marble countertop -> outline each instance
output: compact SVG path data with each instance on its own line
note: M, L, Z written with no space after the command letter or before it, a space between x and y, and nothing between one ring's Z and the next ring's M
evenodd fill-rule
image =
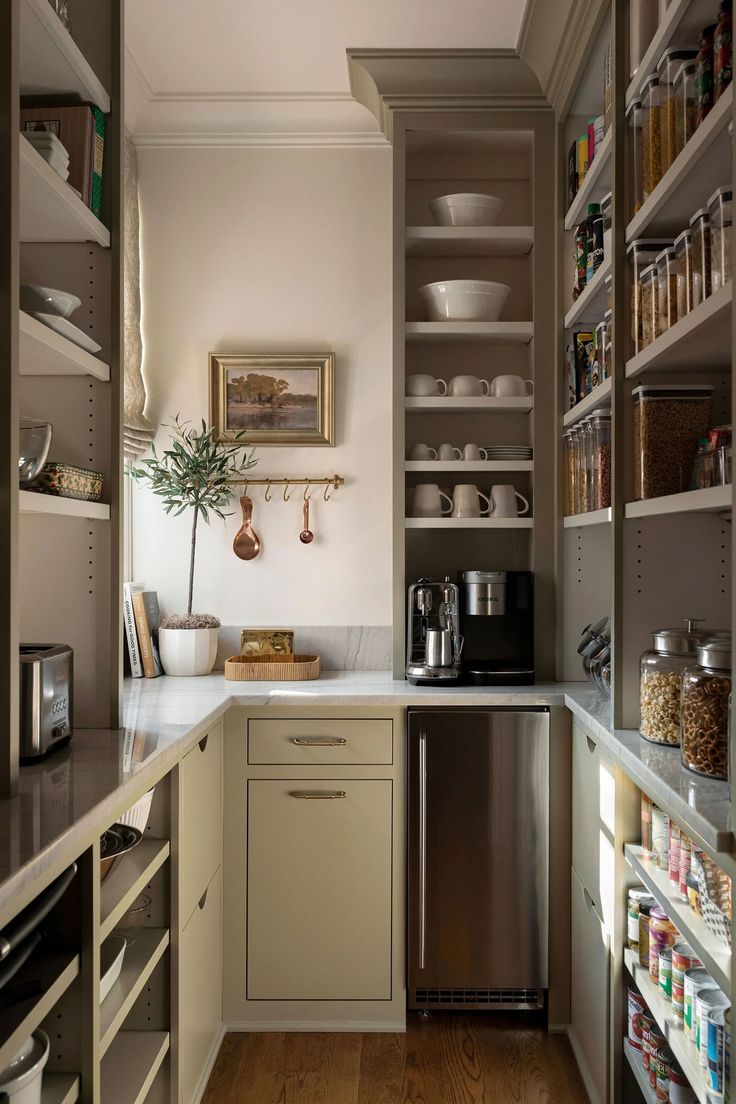
M19 795L0 802L0 912L44 873L53 869L66 845L85 848L103 823L167 772L231 706L330 706L403 707L420 705L537 706L567 706L635 782L678 818L713 851L731 849L731 811L727 784L697 777L681 768L678 750L648 744L635 732L610 729L610 703L585 683L543 683L527 687L415 687L392 678L389 672L329 671L310 683L234 683L217 674L202 678L167 678L126 682L123 730L79 730L69 746L44 761L21 769Z

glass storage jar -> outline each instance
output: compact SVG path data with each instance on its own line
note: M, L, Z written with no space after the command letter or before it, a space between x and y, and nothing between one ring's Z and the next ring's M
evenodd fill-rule
M678 320L677 309L676 251L671 247L658 254L656 261L658 285L658 309L659 319L658 334L664 333Z
M574 442L574 429L569 429L563 435L563 442L565 461L566 483L566 497L565 512L568 517L576 512L575 507L575 462L573 440Z
M640 280L641 296L641 347L645 348L654 341L659 334L658 277L656 264L651 264L642 272Z
M710 219L711 251L711 286L713 294L731 279L732 196L731 186L718 188L708 200L708 208Z
M732 5L731 0L722 0L718 13L718 22L714 33L713 62L714 102L717 102L731 82L732 78Z
M631 101L626 113L626 117L631 147L630 172L631 202L631 214L638 212L644 200L643 184L643 111L641 99L636 99Z
M685 669L682 678L682 762L689 770L723 780L728 779L728 701L731 690L731 635L723 633L703 642L698 649L697 663Z
M650 909L656 906L657 901L644 886L637 886L628 888L627 923L627 944L632 950L639 951L639 925L640 903L645 902Z
M678 493L689 489L693 466L700 438L706 434L711 421L712 395L713 387L709 385L650 384L637 386L633 392L634 495L638 500Z
M649 976L654 981L658 981L659 954L663 949L673 947L677 939L676 928L665 912L658 904L650 909L649 920Z
M714 76L713 72L714 52L714 36L716 28L716 23L703 29L699 43L699 48L695 61L695 129L701 125L713 105L714 99Z
M687 61L680 66L675 77L675 139L676 157L682 151L694 132L695 128L695 61Z
M578 427L579 484L579 513L586 513L591 509L589 496L590 486L589 476L590 466L590 435L588 417Z
M661 166L663 176L675 159L678 153L676 131L676 103L675 80L676 75L684 63L693 60L697 54L695 50L672 47L664 51L658 62L657 69L660 85L661 117L662 123Z
M671 241L659 239L635 239L627 248L631 280L631 327L632 353L640 352L642 347L641 276L644 270L650 265L654 263L661 250L671 245Z
M711 257L710 216L707 208L701 208L692 217L690 221L690 227L692 238L692 268L693 290L693 307L697 307L702 302L711 294Z
M642 105L643 109L642 128L643 192L643 197L645 201L660 181L662 174L662 160L661 153L662 137L661 114L661 95L659 79L655 73L646 80L642 94Z
M683 628L663 629L653 633L653 648L642 655L640 663L640 735L651 742L676 746L680 745L681 703L681 672L695 660L698 644L703 641L703 633L696 629L696 620L688 619Z
M674 245L676 258L675 263L677 287L677 314L678 320L685 317L692 309L693 305L692 298L692 236L689 229L682 232L675 240Z
M608 408L595 409L590 416L591 465L590 510L607 509L611 504L611 413Z

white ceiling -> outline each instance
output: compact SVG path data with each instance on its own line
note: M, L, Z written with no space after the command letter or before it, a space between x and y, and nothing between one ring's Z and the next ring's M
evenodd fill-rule
M261 0L126 0L126 43L128 59L126 112L128 127L138 136L231 135L313 135L378 137L376 120L350 98L346 48L483 48L516 47L525 0Z

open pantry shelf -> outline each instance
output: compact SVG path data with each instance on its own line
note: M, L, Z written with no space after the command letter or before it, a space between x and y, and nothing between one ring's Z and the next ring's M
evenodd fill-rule
M169 929L140 929L120 931L128 941L121 973L101 1006L100 1015L100 1051L103 1056L112 1043L136 1000L170 943Z
M638 954L629 948L625 948L624 957L627 970L635 982L673 1053L701 1104L712 1104L710 1095L706 1082L705 1069L699 1065L698 1053L694 1043L685 1037L682 1027L674 1020L671 1010L671 1003L662 995L658 985L650 978L648 969L639 963Z
M500 518L477 517L459 518L450 517L430 518L419 518L409 517L405 519L406 529L461 529L466 528L487 529L532 529L534 523L532 517Z
M635 74L628 87L626 94L626 103L640 95L647 77L654 72L661 55L669 46L684 47L692 46L696 49L702 28L715 22L718 4L714 5L712 0L672 0L664 14Z
M723 512L732 510L732 485L728 485L689 491L661 497L630 502L625 505L625 518L630 519L691 512Z
M408 256L515 256L528 254L533 246L533 227L529 226L452 226L448 227L432 226L409 226L406 230L406 252Z
M589 414L599 406L610 406L612 386L612 381L610 377L593 389L593 391L563 415L563 425L567 428Z
M574 230L586 215L588 204L592 202L600 202L601 198L610 190L610 171L613 130L609 128L577 194L569 208L564 220L565 231Z
M80 956L71 952L32 956L13 979L14 986L39 982L41 995L29 997L13 1004L0 1013L0 1036L3 1040L0 1050L0 1069L6 1067L27 1039L46 1017L78 975L80 970Z
M145 839L129 854L124 856L118 866L108 877L101 887L100 896L100 939L104 940L124 915L132 903L145 887L169 856L170 852L169 840L153 839Z
M435 461L406 461L404 469L408 472L436 473L441 472L529 472L533 471L534 465L533 460L516 461L460 460L447 461L441 460Z
M66 181L61 178L21 134L19 142L20 158L20 241L25 242L94 242L106 248L110 245L110 232L83 202Z
M44 1072L41 1093L41 1104L74 1104L79 1099L80 1091L80 1078L77 1074L54 1073Z
M31 491L21 491L19 495L21 513L53 515L106 521L110 519L110 506L103 503L74 499Z
M101 1062L101 1099L106 1104L143 1104L169 1049L170 1041L168 1032L142 1031L120 1031Z
M471 344L508 345L529 344L533 337L533 322L469 322L450 321L446 322L406 322L406 342L416 344L449 344L456 343Z
M642 237L652 237L664 234L673 236L688 227L691 216L706 203L709 197L717 187L731 183L731 145L728 140L727 127L732 118L733 86L729 86L726 90L628 225L626 231L627 242Z
M573 529L610 523L612 519L612 509L610 507L602 509L574 515L568 515L563 518L563 527Z
M706 968L723 991L730 995L731 953L713 935L708 929L703 918L694 912L675 889L670 881L668 873L654 866L640 846L627 844L625 848L625 856L629 865L661 906L688 943L692 946Z
M604 260L589 283L588 282L579 297L573 304L565 316L564 323L565 328L569 329L584 320L596 323L602 320L606 309L605 296L605 281L611 270L611 261L610 257Z
M20 351L19 360L20 374L26 376L89 375L99 380L110 381L110 370L109 366L31 316L21 310L20 315Z
M533 397L497 397L475 396L464 397L444 396L433 396L429 397L407 397L405 401L406 414L480 414L527 413L533 409Z
M646 1104L656 1104L656 1093L651 1087L648 1076L648 1071L644 1070L642 1063L642 1054L631 1045L626 1036L623 1041L623 1047L625 1056L632 1070L633 1074L645 1100Z
M22 94L41 94L76 93L84 100L91 100L106 114L111 111L110 97L77 45L47 0L20 0L20 88Z
M626 363L626 377L635 378L647 372L685 371L691 374L731 369L731 341L732 281L726 284Z

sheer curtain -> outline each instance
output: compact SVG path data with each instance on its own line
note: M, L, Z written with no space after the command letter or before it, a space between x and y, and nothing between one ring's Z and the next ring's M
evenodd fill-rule
M131 462L147 451L156 429L145 416L146 390L142 370L141 303L140 282L140 227L137 160L135 148L130 139L126 137L125 145L124 200L125 204L124 275L124 323L123 346L124 386L124 449L126 461Z

